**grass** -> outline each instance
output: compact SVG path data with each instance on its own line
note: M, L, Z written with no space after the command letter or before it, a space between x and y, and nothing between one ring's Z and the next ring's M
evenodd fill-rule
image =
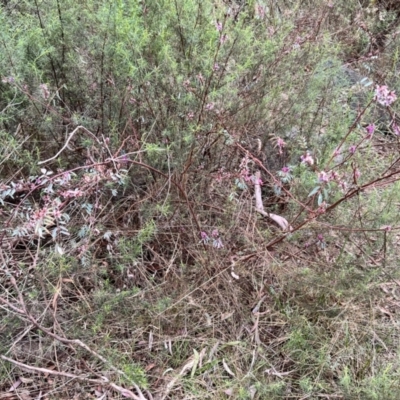
M398 137L394 128L399 101L383 108L374 97L375 84L390 83L397 70L398 38L392 24L397 10L382 10L377 21L373 7L339 0L332 6L318 1L286 1L278 8L276 2L204 3L191 0L101 3L89 0L78 9L71 1L34 4L9 1L0 6L0 50L6 57L0 60L0 264L0 399L137 399L141 400L204 399L301 399L388 400L400 398L398 311L400 303L400 275L398 267L399 193ZM255 210L253 188L256 171L262 172L264 209L289 221L294 231L283 231ZM374 37L387 30L388 49L375 49ZM374 85L370 86L356 81L365 73ZM39 164L63 150L53 162ZM365 130L376 123L372 138ZM67 147L65 140L76 129ZM291 179L284 178L287 165Z

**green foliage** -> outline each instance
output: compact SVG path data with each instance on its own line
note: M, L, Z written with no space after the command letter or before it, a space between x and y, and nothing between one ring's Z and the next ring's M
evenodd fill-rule
M0 202L2 335L1 353L30 365L54 367L81 374L82 382L93 388L91 376L107 376L119 396L135 385L170 398L265 399L334 397L371 399L398 398L398 335L395 324L399 282L397 240L399 192L397 103L379 105L375 82L395 89L399 50L393 27L397 22L395 12L382 4L378 14L373 2L253 1L146 0L24 1L8 0L0 5ZM255 173L261 169L265 210L289 221L294 230L285 232L253 212ZM70 384L60 375L54 379L54 393L71 399ZM0 368L1 392L16 371L2 364ZM390 54L384 53L380 43L392 34ZM81 339L92 350L77 348ZM375 59L376 45L382 50ZM36 350L25 351L27 344Z

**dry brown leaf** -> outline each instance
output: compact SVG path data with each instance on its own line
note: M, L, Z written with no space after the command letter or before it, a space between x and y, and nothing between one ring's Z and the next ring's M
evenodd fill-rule
M221 321L223 321L231 317L234 313L234 311L226 313L222 313L221 316Z

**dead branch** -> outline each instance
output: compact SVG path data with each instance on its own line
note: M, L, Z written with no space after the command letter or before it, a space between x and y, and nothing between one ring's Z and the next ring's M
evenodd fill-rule
M266 212L264 210L261 193L260 178L260 171L255 172L255 180L254 185L256 205L256 210L264 216L265 216L271 219L275 222L281 227L283 231L292 231L293 229L285 218L275 214Z

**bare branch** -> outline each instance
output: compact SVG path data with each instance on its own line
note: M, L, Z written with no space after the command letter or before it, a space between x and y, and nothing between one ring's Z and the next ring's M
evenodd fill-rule
M260 180L260 171L255 172L255 181L254 185L256 204L256 210L263 215L271 219L275 222L285 231L292 231L293 229L285 218L275 214L266 212L264 210L261 193Z

